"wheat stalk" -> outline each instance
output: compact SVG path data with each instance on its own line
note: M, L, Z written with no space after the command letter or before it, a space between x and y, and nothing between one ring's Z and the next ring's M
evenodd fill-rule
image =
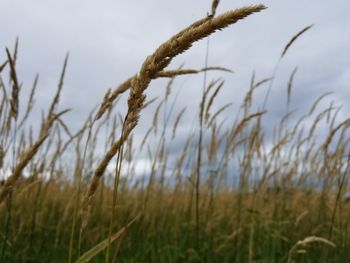
M144 92L155 77L169 65L173 58L189 49L193 43L206 37L218 30L223 29L232 24L254 13L260 12L266 8L264 5L254 5L229 11L215 18L205 18L196 22L178 33L158 47L154 53L146 58L138 74L130 78L120 85L116 91L112 92L102 104L96 115L96 119L100 118L109 107L112 101L121 93L130 88L128 103L128 111L125 118L123 131L119 139L114 143L100 162L95 172L88 190L83 200L82 210L83 214L83 228L87 223L88 210L92 199L98 187L99 181L111 159L114 157L137 124L140 112L144 104L146 96L145 97Z
M11 109L10 116L10 117L14 117L12 118L17 119L18 115L19 95L20 87L19 85L15 67L15 61L11 56L10 52L6 47L6 51L10 67L10 77L12 81L13 84L12 89L12 96L10 102Z
M310 244L315 243L321 243L334 248L337 246L332 242L324 238L315 236L311 236L309 237L304 238L306 239L300 240L291 248L291 249L288 254L288 258L287 262L290 263L292 263L292 257L297 248L301 247L305 247Z
M47 121L44 126L44 129L40 133L39 137L35 143L28 148L25 152L21 154L20 158L17 164L14 168L11 175L9 176L0 192L0 205L4 201L8 194L11 192L14 185L21 175L23 170L35 155L40 147L46 139L48 137L50 129L53 124L55 120L68 111L66 110L59 113L49 116Z
M295 41L303 34L311 28L314 26L312 25L310 25L304 28L291 38L289 42L286 45L281 55L281 58L283 58L287 52L288 50Z

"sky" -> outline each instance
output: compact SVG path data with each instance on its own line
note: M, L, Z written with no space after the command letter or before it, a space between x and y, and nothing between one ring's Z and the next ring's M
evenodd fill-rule
M70 55L63 92L61 97L60 108L73 108L64 118L73 129L79 129L93 107L99 104L108 88L115 87L124 80L138 72L145 58L161 44L177 32L196 20L205 16L210 9L211 0L179 0L175 1L155 0L142 1L138 0L117 1L107 0L94 1L90 0L37 0L33 1L21 0L0 0L0 60L4 61L6 57L5 47L13 47L16 37L19 37L18 75L23 86L22 93L27 95L36 73L40 74L36 104L38 114L50 101L56 89L64 58L68 51ZM223 104L232 102L233 106L223 114L229 118L238 110L241 100L248 89L253 70L258 80L270 77L284 47L293 35L310 24L315 25L295 42L279 66L268 103L267 123L281 119L286 110L286 89L289 76L295 67L298 66L292 94L292 108L304 112L309 109L316 98L326 92L334 92L328 99L343 107L340 117L347 118L350 111L349 101L350 97L350 56L348 52L350 45L350 0L319 1L269 0L262 1L222 0L216 14L247 5L262 3L269 8L251 16L210 37L209 48L209 66L220 66L232 69L235 73L209 72L208 80L219 78L225 79L225 84L213 107L220 108ZM180 109L187 107L189 113L197 111L201 96L204 75L179 77L175 82L172 95L179 93L175 108ZM192 49L174 59L168 69L175 69L184 64L186 68L204 68L207 41L203 40L193 45ZM141 123L135 132L140 139L151 123L154 107L142 114ZM164 95L165 81L153 81L147 91L148 98ZM185 131L194 116L187 113L179 129ZM260 105L267 88L263 88L257 94L254 102Z

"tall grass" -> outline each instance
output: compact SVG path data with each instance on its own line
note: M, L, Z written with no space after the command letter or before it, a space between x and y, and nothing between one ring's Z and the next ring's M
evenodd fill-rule
M44 114L39 129L30 123L38 81L38 76L34 81L28 101L22 104L22 85L16 70L18 41L13 52L6 48L5 62L0 64L1 101L0 106L0 241L0 262L271 262L346 262L349 257L349 216L348 183L349 119L339 120L340 108L331 103L328 107L324 99L331 94L320 95L305 114L298 116L290 108L294 80L297 72L293 71L286 83L286 112L276 124L266 123L268 112L266 104L278 66L294 43L310 26L297 33L286 45L271 77L259 80L253 75L238 112L225 119L223 112L230 110L231 104L220 105L217 100L226 84L221 79L204 82L203 97L192 101L198 105L198 113L192 115L184 108L174 112L176 101L172 91L177 78L185 74L198 74L209 70L230 71L224 68L206 66L202 69L166 69L173 58L190 48L193 43L250 15L266 8L260 5L241 8L216 16L216 8L220 1L213 1L211 14L179 32L159 47L146 59L138 73L106 93L98 110L92 110L82 128L73 132L63 119L68 110L58 110L68 59L67 55L58 83L57 92ZM154 108L153 121L138 145L133 138L133 131L137 127L141 112L145 107ZM145 93L152 81L158 78L169 78L163 98L147 99ZM181 140L186 117L196 117L196 124L188 128L182 149L175 151ZM129 92L125 117L116 111L124 92ZM255 95L256 89L267 87L266 99L259 102ZM150 167L143 172L139 172L140 155Z

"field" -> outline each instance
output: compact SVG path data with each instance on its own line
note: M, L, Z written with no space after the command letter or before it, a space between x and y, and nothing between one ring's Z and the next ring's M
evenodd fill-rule
M6 58L0 64L0 253L0 262L255 262L347 262L350 257L350 201L348 193L348 169L350 160L348 131L350 119L341 119L338 105L323 103L330 94L320 94L306 112L295 118L290 106L296 69L286 81L284 113L274 128L265 120L269 113L266 107L278 67L298 39L309 33L312 26L306 26L285 42L273 75L259 80L253 73L238 111L226 116L231 104L217 105L217 99L225 84L222 79L206 79L209 70L231 75L230 69L219 66L211 67L206 64L202 69L167 69L173 58L192 48L192 44L236 23L244 23L247 18L267 9L262 5L255 5L216 14L217 1L213 1L211 13L174 35L147 57L137 73L113 89L107 91L97 109L92 109L82 128L74 130L64 121L70 110L59 107L69 56L65 59L55 95L40 117L33 116L39 78L35 78L29 97L22 96L22 83L16 69L19 40L12 49L5 49ZM175 78L203 74L203 82L198 84L203 90L201 98L192 98L199 110L193 114L194 122L184 126L187 111L176 107ZM143 130L143 140L135 142L133 134L145 109L153 109L153 117L148 130ZM159 98L147 98L146 91L155 79L167 79L167 83ZM266 96L257 101L254 96L261 87L267 88ZM187 138L179 140L179 127L186 127ZM32 125L33 118L41 119L40 125ZM144 166L140 166L140 153L144 154ZM210 53L209 40L206 47Z

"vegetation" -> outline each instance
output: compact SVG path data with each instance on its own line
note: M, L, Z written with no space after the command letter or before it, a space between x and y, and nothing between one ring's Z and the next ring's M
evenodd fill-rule
M1 91L0 116L0 262L250 262L346 262L349 257L350 206L347 197L348 186L349 140L347 135L350 119L339 120L339 108L332 104L323 108L325 95L321 95L304 115L295 118L290 108L291 94L296 70L292 72L286 88L286 113L270 134L266 124L266 102L277 71L269 78L258 80L253 75L239 112L231 119L220 118L230 105L216 105L218 95L224 87L224 82L219 79L203 84L203 97L192 101L198 105L198 115L194 129L188 128L188 136L179 153L173 150L174 144L178 144L178 129L187 113L185 109L180 109L176 115L171 114L176 105L171 93L175 78L188 74L205 74L209 70L231 72L227 68L206 66L201 70L187 69L165 70L173 58L190 48L192 44L250 15L265 10L263 5L245 7L217 15L215 11L220 1L214 1L211 14L187 27L160 46L146 59L138 73L105 94L99 109L92 111L82 128L73 132L63 119L69 110L58 110L68 58L66 56L56 95L43 115L39 128L31 124L38 81L36 76L27 102L22 103L20 79L16 71L18 40L13 51L6 49L6 60L0 67L0 83ZM142 109L154 106L155 110L152 123L141 142L135 145L132 132L137 125ZM163 98L147 100L145 92L153 79L169 78ZM281 53L280 62L298 38L312 27L308 26L292 37ZM259 104L253 104L254 92L262 86L267 87L266 99ZM120 102L119 98L128 91L127 112L124 116L115 111ZM142 173L138 170L140 152L145 153L149 168ZM164 121L159 120L160 113L165 116Z

